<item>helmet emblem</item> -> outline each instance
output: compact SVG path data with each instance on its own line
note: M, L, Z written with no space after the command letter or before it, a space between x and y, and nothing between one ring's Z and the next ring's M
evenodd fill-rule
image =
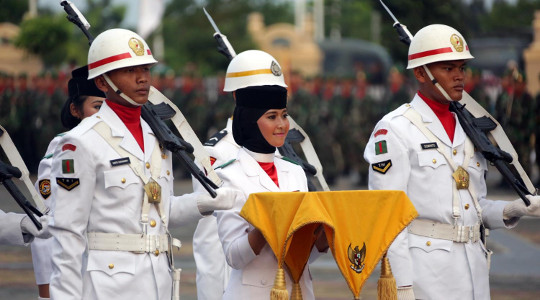
M139 39L132 37L128 42L129 47L130 47L137 56L143 56L144 54L144 44Z
M272 61L271 66L270 68L273 75L277 76L281 76L282 74L282 72L280 66L274 61Z
M450 42L457 52L462 52L464 49L463 41L461 37L456 34L453 34L450 38Z

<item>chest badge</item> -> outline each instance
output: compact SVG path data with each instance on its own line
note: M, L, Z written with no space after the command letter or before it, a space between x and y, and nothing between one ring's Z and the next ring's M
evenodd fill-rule
M467 189L469 186L469 175L467 171L463 168L460 165L455 172L452 175L456 182L456 185L457 189Z
M148 197L148 202L151 203L160 203L161 201L161 187L157 182L152 179L146 184L145 183L144 189Z

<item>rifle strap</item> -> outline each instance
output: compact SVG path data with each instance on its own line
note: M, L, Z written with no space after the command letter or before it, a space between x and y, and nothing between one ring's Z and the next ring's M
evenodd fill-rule
M158 90L152 86L150 88L149 101L153 104L157 105L163 102L167 104L174 109L175 113L171 120L182 137L185 140L193 146L194 150L193 154L197 162L202 165L207 174L207 177L218 186L222 186L222 182L212 167L209 156L205 149L185 117L174 103L172 102Z
M120 147L120 144L123 139L122 137L113 137L112 134L111 129L105 122L101 121L96 124L93 129L122 157L128 157L130 161L129 166L133 171L143 182L146 185L153 181L157 183L158 178L161 173L161 151L159 147L159 143L156 141L155 146L151 155L150 174L151 174L150 178L145 174L142 162L140 160L124 149ZM148 193L144 192L141 214L141 223L143 226L143 232L145 235L148 222L148 217L150 209L150 203L148 197ZM163 226L167 227L167 217L164 211L162 201L158 201L153 203L160 216ZM160 191L160 198L164 192ZM166 192L168 196L168 191L166 191Z
M36 188L29 178L29 172L23 160L8 133L1 125L0 129L2 132L0 135L0 144L9 161L11 165L17 167L21 171L22 175L20 178L24 183L32 198L38 210L44 213L48 212L48 209L45 205L41 196L37 194Z
M293 117L288 116L289 121L290 125L290 129L296 129L304 136L304 140L299 143L305 156L308 163L315 167L317 171L316 176L324 192L325 191L331 191L323 175L323 167L309 138L305 131L291 118Z
M409 109L406 110L403 115L408 119L432 142L442 144L439 138L434 135L425 125L421 118L420 114L409 105ZM461 217L461 211L458 199L458 195L459 193L456 186L456 181L452 179L453 191L453 203L452 207L453 217L456 220ZM469 164L471 158L474 154L474 148L472 143L468 137L465 138L465 149L463 165L465 170ZM482 224L482 209L478 202L476 193L472 184L469 181L468 189L474 205L479 219ZM435 148L444 157L454 172L458 169L458 167L451 157L441 147Z
M504 131L502 127L495 118L494 118L479 104L466 92L463 92L463 96L460 103L466 106L466 108L475 118L484 117L484 116L488 117L497 125L496 128L489 132L489 134L499 147L502 150L508 153L512 156L513 160L511 163L513 165L520 176L521 179L524 183L527 189L532 195L536 195L536 189L528 176L518 160L518 156L516 151L510 141L507 135Z

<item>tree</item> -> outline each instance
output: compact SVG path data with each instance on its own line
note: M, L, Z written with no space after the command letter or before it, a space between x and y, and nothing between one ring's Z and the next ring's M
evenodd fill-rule
M66 62L75 62L79 65L85 65L87 62L87 55L89 47L88 41L80 29L66 19L66 15L64 12L54 15L50 11L40 11L38 17L25 20L20 24L21 30L18 36L15 40L15 45L41 57L46 68L56 67ZM96 36L103 31L107 29L117 27L123 19L126 8L123 6L115 6L111 5L111 0L88 0L87 9L83 14L91 25L90 31L92 35Z
M28 1L14 0L2 0L0 3L0 7L3 7L0 10L0 23L5 22L16 24L20 23L24 15L28 9Z
M68 51L68 41L66 38L70 33L70 24L63 19L57 16L43 16L23 21L20 27L20 32L14 42L15 46L26 49L29 53L37 55L41 57L46 67L50 67L61 64L66 59Z
M163 34L165 41L165 56L164 63L179 72L188 62L195 63L202 74L214 74L218 71L222 72L227 69L228 61L216 49L216 42L213 37L214 31L204 14L202 3L186 0L172 0L167 7L163 19ZM289 3L276 3L270 0L260 0L256 1L242 0L230 1L208 0L205 6L218 26L221 32L227 36L236 52L247 50L255 47L247 32L247 16L254 11L260 12L264 15L266 24L272 24L278 22L292 22L292 9Z

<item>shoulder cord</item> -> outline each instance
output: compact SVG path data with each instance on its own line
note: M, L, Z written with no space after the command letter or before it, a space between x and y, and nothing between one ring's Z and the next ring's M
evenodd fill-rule
M424 124L419 113L410 106L403 115L413 123L431 142L436 142L442 145L442 143ZM452 209L455 222L461 217L461 213L458 198L458 191L456 185L456 181L452 179L453 187L453 205ZM474 154L474 148L470 139L466 136L465 145L465 157L462 165L466 168L469 165L470 159ZM479 204L477 198L474 188L470 182L469 183L468 190L470 194L477 212L480 223L482 223L482 209ZM454 172L458 169L455 163L449 155L439 147L435 149L443 155Z
M129 157L130 161L129 165L135 174L146 184L152 179L156 182L158 176L161 172L161 156L158 142L155 143L151 158L151 178L149 178L145 175L141 161L119 146L122 138L112 136L110 127L103 121L96 124L94 128L98 134L100 134L111 147L121 156ZM143 234L147 234L148 216L150 208L150 204L148 200L148 196L146 192L144 192L141 215L141 219L140 221L143 226ZM167 231L167 215L164 213L162 201L157 202L159 203L154 203L163 224Z

